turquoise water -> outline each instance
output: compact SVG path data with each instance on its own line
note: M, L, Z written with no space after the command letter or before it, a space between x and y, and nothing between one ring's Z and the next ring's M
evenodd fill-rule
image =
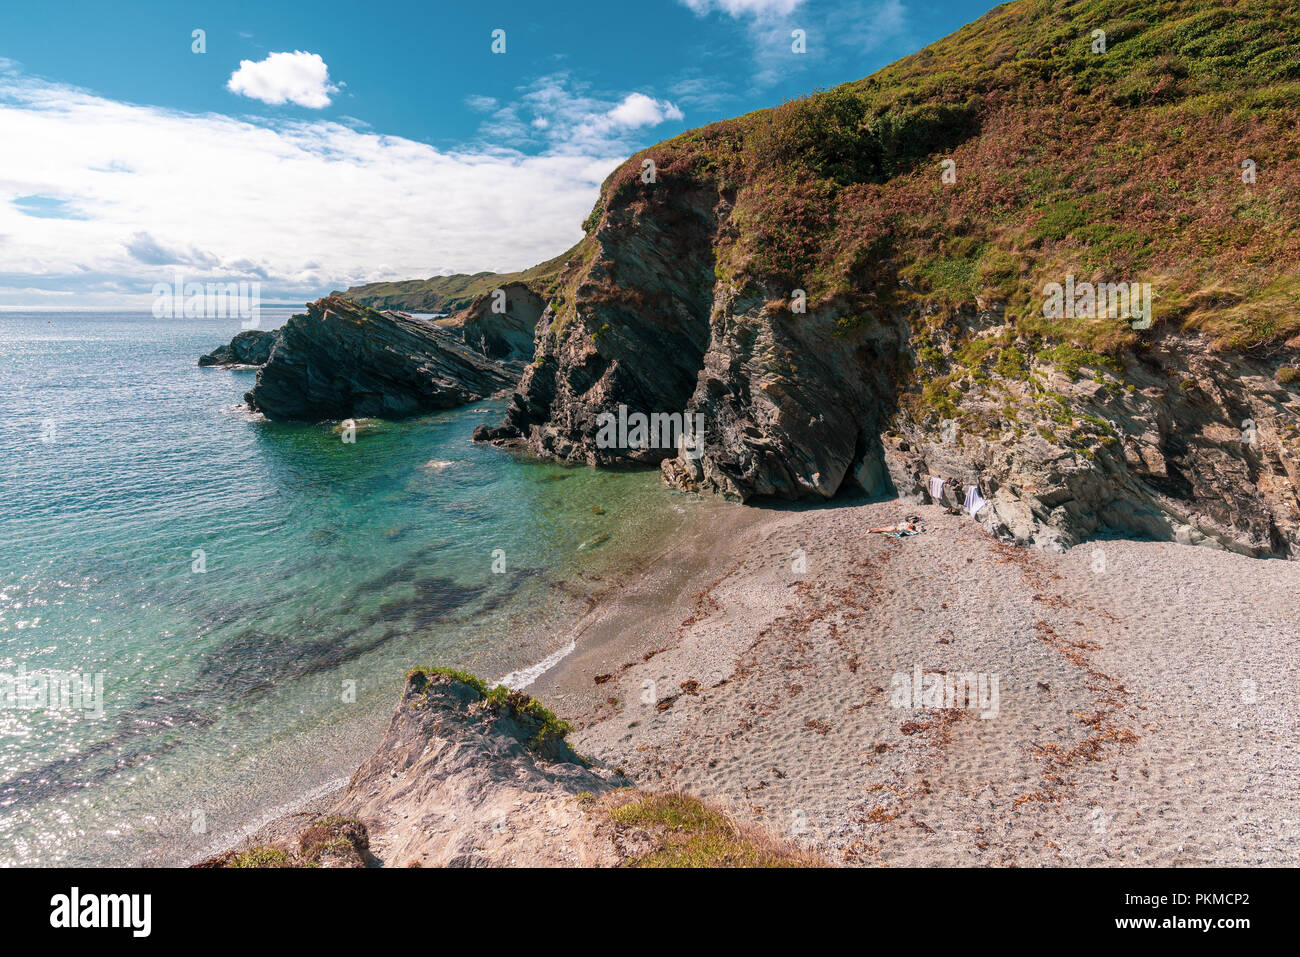
M255 372L196 368L196 358L238 332L236 320L156 320L143 314L0 314L0 676L72 672L103 677L103 717L82 709L0 707L0 864L124 864L189 860L264 812L351 772L379 739L394 707L404 671L414 664L447 663L498 676L558 650L566 593L619 568L633 549L689 520L693 502L663 490L652 473L616 473L529 463L469 441L475 425L500 420L501 400L399 423L364 423L351 445L330 425L284 425L253 418L240 404Z

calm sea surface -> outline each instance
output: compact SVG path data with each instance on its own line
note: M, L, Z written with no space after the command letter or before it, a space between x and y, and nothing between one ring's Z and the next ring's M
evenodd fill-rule
M240 404L256 373L196 367L196 358L239 332L238 320L156 320L146 314L0 313L0 864L122 864L184 861L214 846L261 815L349 774L381 737L409 666L446 663L497 677L556 652L564 642L546 631L565 606L562 583L619 570L623 557L690 520L696 503L662 489L655 475L523 463L469 440L476 425L501 419L501 400L399 423L372 423L349 445L332 425L283 425L255 418ZM94 693L43 705L35 690L55 683L76 691L71 674L102 682L102 714L96 715ZM264 312L264 329L288 316Z

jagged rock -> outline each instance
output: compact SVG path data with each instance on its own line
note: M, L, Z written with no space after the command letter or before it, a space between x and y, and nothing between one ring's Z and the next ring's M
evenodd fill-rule
M656 195L656 207L644 213L624 206L610 212L598 235L599 251L591 257L574 302L550 301L539 322L535 362L527 367L507 412L506 423L490 436L497 441L520 438L540 454L601 465L655 464L677 452L671 448L600 448L595 441L600 412L616 413L619 405L641 414L681 412L694 391L709 338L709 317L713 287L711 239L715 224L715 198L703 191L664 191Z
M900 413L885 444L893 484L913 501L923 500L926 476L935 474L980 487L990 506L979 517L992 531L1011 541L1060 550L1103 530L1223 548L1254 556L1291 556L1300 540L1300 465L1293 391L1271 384L1266 365L1250 358L1218 355L1194 338L1169 332L1153 340L1141 352L1126 354L1123 371L1103 368L1050 376L1051 400L1073 420L1092 423L1087 431L1067 429L1041 409L1042 395L1025 382L1011 399L1022 435L977 425L1008 397L995 400L983 387L973 387L962 401L966 423L944 435L940 427Z
M244 330L237 334L228 345L220 347L198 359L199 367L220 366L261 366L267 362L275 345L279 340L280 330Z
M447 320L446 325L459 329L465 344L489 358L499 360L530 361L534 353L534 332L546 302L523 282L512 282L502 285L499 296L495 290L479 296L466 309Z
M1090 134L1070 151L1071 163L1049 158L1062 133L1055 124L1091 98L1114 105L1133 149L1179 114L1172 103L1201 94L1165 75L1159 102L1117 85L1077 84L1077 62L1058 53L1065 21L1082 31L1088 16L1024 3L1001 7L983 20L863 81L690 132L644 150L611 174L537 326L536 351L500 427L480 430L481 440L525 445L540 455L601 465L659 465L669 485L734 498L826 499L849 487L924 501L928 473L979 486L990 505L979 518L1006 540L1060 549L1105 530L1226 547L1252 555L1291 555L1300 549L1300 452L1294 259L1282 244L1251 250L1249 277L1234 242L1188 243L1187 237L1218 232L1224 216L1202 155L1290 136L1287 125L1202 129L1196 142L1167 130L1179 158L1165 157L1187 182L1178 230L1158 228L1161 213L1116 197L1157 197L1166 182L1135 161L1113 178L1112 136ZM600 439L600 418L622 406L633 414L704 415L703 455ZM1251 97L1263 78L1197 52L1194 74ZM1016 49L1042 49L1044 71L1010 71L986 55L991 36ZM1092 275L1062 311L1047 291L1070 289L1084 263ZM981 174L947 181L919 173L950 163ZM1106 246L1112 228L1142 246L1141 256ZM1102 230L1083 207L1125 212ZM1129 43L1156 76L1155 44ZM1272 23L1261 7L1241 15ZM993 176L988 151L1002 150Z
M361 417L397 418L458 406L493 394L515 383L520 365L489 360L463 343L455 331L393 311L379 312L336 297L327 297L308 305L306 314L292 317L280 331L280 340L258 375L256 385L245 397L251 408L273 419L313 421Z

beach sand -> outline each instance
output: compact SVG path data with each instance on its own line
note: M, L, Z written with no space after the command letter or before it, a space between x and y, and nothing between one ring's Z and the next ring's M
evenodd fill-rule
M1300 762L1296 748L1296 660L1300 642L1300 565L1169 543L1098 540L1059 554L1002 545L967 515L894 501L764 509L709 501L686 527L640 554L623 576L570 582L579 610L547 637L546 647L574 648L526 688L579 728L569 738L576 750L649 791L684 790L836 864L875 866L1059 866L1286 865L1300 860ZM927 702L895 688L920 673L923 684L967 674L997 699ZM339 801L340 791L324 794L239 843L284 839ZM867 531L921 514L925 531L901 541ZM377 848L402 838L381 828L371 834ZM528 847L518 846L512 859L527 864Z
M1296 863L1300 820L1294 696L1300 628L1300 565L1169 543L1093 541L1060 555L1002 545L965 515L893 501L798 509L723 506L643 572L612 592L571 628L576 650L527 689L581 726L571 739L578 751L627 772L640 788L686 790L840 863L872 865L1273 865ZM997 707L922 707L895 686L919 672L926 683L966 673L997 681ZM925 532L899 541L867 530L920 513Z

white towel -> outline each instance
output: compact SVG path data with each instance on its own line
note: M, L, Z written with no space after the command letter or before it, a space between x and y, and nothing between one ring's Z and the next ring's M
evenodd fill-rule
M976 517L980 511L988 504L982 497L976 485L967 486L965 497L964 505L972 517Z
M928 482L928 490L933 500L937 503L942 497L943 493L944 479L936 476L930 476Z

